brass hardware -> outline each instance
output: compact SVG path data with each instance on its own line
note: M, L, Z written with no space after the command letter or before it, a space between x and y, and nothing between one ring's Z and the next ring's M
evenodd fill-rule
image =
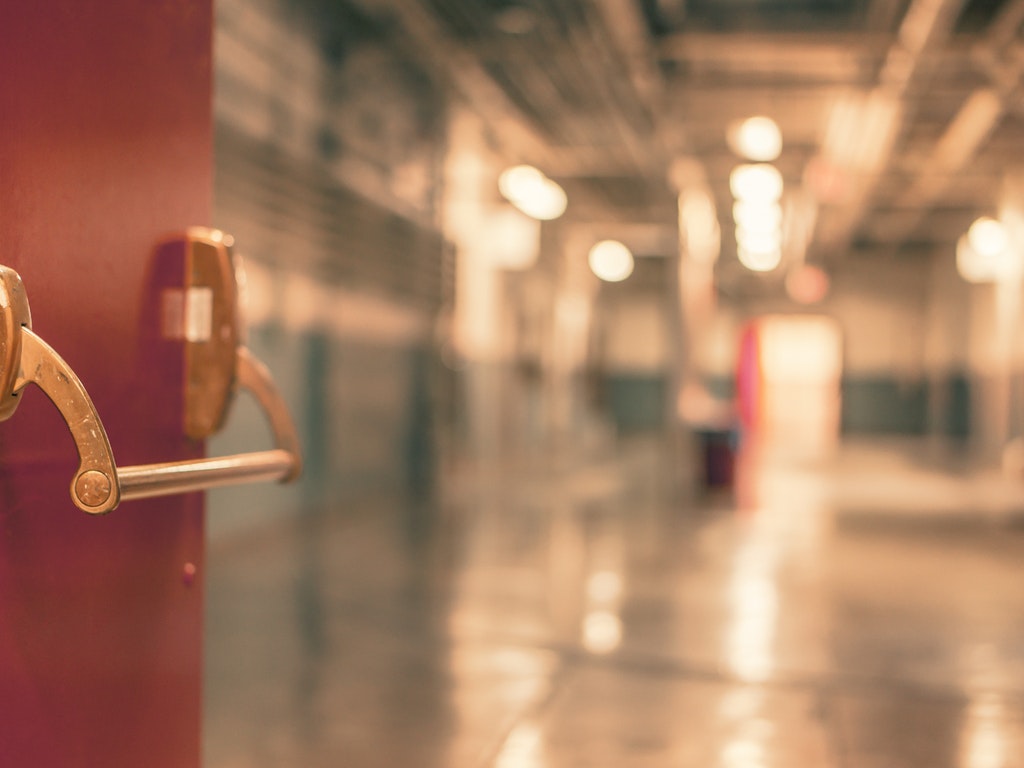
M9 397L16 398L28 383L35 383L57 407L70 430L79 454L79 467L71 483L71 495L76 505L84 511L92 513L104 513L116 508L120 499L120 488L116 481L117 472L107 434L91 400L80 380L63 359L25 324L16 328L15 333L21 338L11 346L20 348L20 360L17 366L18 374ZM13 271L2 268L2 281L5 285L11 279L21 281Z
M233 238L218 231L201 228L190 228L184 237L169 242L173 245L184 246L184 286L182 291L165 291L164 304L181 302L178 328L167 327L168 319L165 314L165 335L177 335L185 341L186 388L185 393L185 434L196 439L205 439L221 429L233 395L236 369L236 351L241 346L241 326L236 275L239 270L232 253Z
M193 438L204 439L221 427L236 386L250 391L268 417L276 444L275 449L224 457L122 467L116 466L106 431L82 382L64 360L32 330L29 305L21 279L15 271L0 265L0 422L11 417L19 404L21 391L31 382L39 386L60 412L68 426L79 454L79 466L71 483L71 497L77 507L93 515L111 512L123 500L168 495L245 482L294 480L301 472L301 453L298 438L286 406L267 369L240 342L237 293L230 238L214 230L190 229L177 244L185 247L185 286L165 293L165 335L184 339L186 360L184 433Z

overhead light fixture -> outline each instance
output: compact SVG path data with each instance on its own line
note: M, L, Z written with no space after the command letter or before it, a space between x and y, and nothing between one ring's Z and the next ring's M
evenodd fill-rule
M1020 259L1007 248L999 251L980 252L972 244L970 234L965 234L958 241L956 251L956 264L958 272L965 281L972 283L989 283L1002 281L1019 274L1021 267Z
M603 281L612 282L619 282L626 279L632 274L634 267L634 257L630 250L623 243L613 240L605 240L597 243L592 247L588 255L588 263L593 273Z
M565 212L567 205L567 197L560 185L550 179L535 167L527 165L518 165L507 169L500 174L498 184L500 193L517 208L530 217L543 221L557 219Z
M991 282L995 280L994 270L992 268L991 259L987 258L974 249L971 245L967 235L962 235L957 242L956 253L956 263L957 271L964 280L970 283L976 283Z
M781 132L776 122L767 116L755 116L732 125L727 135L727 139L731 147L736 154L749 160L764 162L775 160L781 153L783 143Z
M781 262L782 255L781 238L781 231L777 229L765 231L751 231L738 226L735 233L737 244L737 254L741 264L752 271L761 272L773 271Z
M761 253L774 251L781 248L781 233L777 230L765 232L756 232L737 227L735 234L738 247L748 251Z
M982 283L1006 281L1020 276L1024 270L1024 261L1021 254L1011 247L1009 235L1003 223L989 217L981 217L972 224L967 233L959 238L956 249L956 264L958 272L965 281L972 283Z
M972 249L982 256L991 257L997 256L1007 249L1009 241L1005 227L998 221L990 217L983 216L974 221L970 227L967 235L969 243Z
M737 227L749 232L772 232L781 230L782 218L782 207L776 202L765 203L750 201L738 201L733 206L733 218Z
M733 169L730 175L730 191L737 200L743 202L770 203L778 202L781 197L783 189L783 180L780 172L774 166L765 163L740 165Z
M739 261L744 266L752 271L759 272L769 272L777 268L781 262L782 258L781 248L761 251L757 250L752 250L739 246L737 252Z

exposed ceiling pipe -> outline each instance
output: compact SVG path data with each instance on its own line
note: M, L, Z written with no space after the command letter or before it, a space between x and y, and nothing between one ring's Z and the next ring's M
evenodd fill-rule
M851 188L843 207L821 218L817 235L819 244L825 249L835 252L844 251L848 248L854 232L867 213L881 173L891 162L897 138L904 123L912 86L926 75L927 54L947 41L965 0L913 0L905 13L895 40L886 53L875 90L865 101L860 120L863 124L855 127L855 131L873 133L870 140L878 144L869 167L846 169ZM828 154L844 151L836 140L831 147L827 136L824 152L826 162L834 162Z
M873 61L870 50L880 47L889 37L870 37L848 33L821 33L809 38L805 35L786 33L714 33L686 32L672 35L660 43L657 50L658 56L664 60L685 62L691 77L721 74L744 78L768 79L785 79L795 83L823 83L847 86L862 84L871 72Z
M571 26L569 40L580 66L588 75L595 92L599 95L604 107L605 119L609 120L628 152L640 175L647 178L664 169L665 159L656 140L655 119L651 105L644 100L634 83L633 72L626 61L613 50L609 50L608 41L620 42L618 38L611 34L600 6L597 7L597 20L591 11L592 3L584 3L578 6L564 8L567 15L575 9L582 18L582 24Z
M924 213L947 187L954 173L962 169L975 154L994 129L1005 111L1003 102L999 94L991 88L981 88L971 93L938 140L919 174L912 185L901 198L901 207L920 209L917 219L901 234L905 237Z
M549 167L554 158L550 145L523 116L506 94L483 69L473 53L447 35L441 24L421 0L381 0L381 4L390 8L395 19L401 23L403 32L476 112L486 119L507 155L524 159L541 166Z
M988 33L988 44L991 48L999 50L1004 49L1010 45L1014 40L1018 31L1024 22L1024 0L1009 0L999 11L990 25Z
M424 0L381 0L401 25L404 33L475 111L486 119L505 154L528 161L560 176L596 175L617 165L606 150L599 155L577 141L575 147L554 147L482 66L477 51L448 35L443 24ZM570 35L579 60L589 71L590 80L599 91L607 112L634 168L615 167L616 174L641 172L645 177L657 169L660 161L658 141L654 141L654 122L651 105L634 83L644 80L640 69L628 70L626 79L622 77L621 61L610 52L601 50L588 23L587 33L574 32ZM617 22L632 35L643 34L642 20L638 16L631 22L617 15ZM637 129L636 122L652 125L650 134L642 135ZM634 38L629 45L644 44L642 38ZM612 13L621 13L624 9L616 8ZM628 55L624 60L628 63L634 59ZM621 0L609 0L620 6ZM637 119L626 119L626 113Z
M634 0L594 0L605 29L616 48L635 91L648 114L657 123L664 92L664 83L653 54L651 44L639 6Z
M899 96L904 95L915 78L920 75L924 59L923 54L946 41L964 4L964 0L914 0L909 7L900 25L895 44L889 48L880 76L880 86Z
M1003 51L1015 40L1017 31L1024 22L1024 0L1014 0L1002 8L990 24L984 47L984 60L991 64L990 72L994 81L994 87L978 88L970 94L938 140L916 179L901 199L901 205L914 211L897 231L892 233L894 248L898 248L921 222L929 209L950 185L956 173L968 164L996 128L1007 111L1008 99L1018 87L1021 77L1021 65L1015 62L1007 66L1000 66Z

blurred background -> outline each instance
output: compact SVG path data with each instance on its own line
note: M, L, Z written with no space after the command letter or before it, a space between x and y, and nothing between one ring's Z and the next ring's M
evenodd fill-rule
M215 220L245 256L249 343L284 390L304 441L306 470L297 486L224 489L210 493L205 752L208 766L501 766L1024 765L1024 597L1020 596L1024 475L1024 116L1021 0L217 0L215 32ZM270 442L256 406L240 401L211 454Z

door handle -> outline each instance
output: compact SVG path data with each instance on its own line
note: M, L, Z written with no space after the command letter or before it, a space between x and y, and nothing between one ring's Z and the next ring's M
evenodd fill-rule
M30 383L37 385L57 408L69 428L79 455L79 465L70 486L72 500L79 509L91 514L106 514L126 500L175 494L247 482L272 481L290 482L299 476L302 462L298 437L286 405L265 366L241 343L231 238L215 230L193 228L175 242L184 248L184 287L163 292L165 333L179 334L186 346L184 434L202 440L220 428L236 387L250 391L268 418L276 445L273 449L229 456L120 467L116 466L106 430L81 380L59 354L32 330L30 307L22 280L15 270L0 265L0 422L10 418L17 408L22 390Z

